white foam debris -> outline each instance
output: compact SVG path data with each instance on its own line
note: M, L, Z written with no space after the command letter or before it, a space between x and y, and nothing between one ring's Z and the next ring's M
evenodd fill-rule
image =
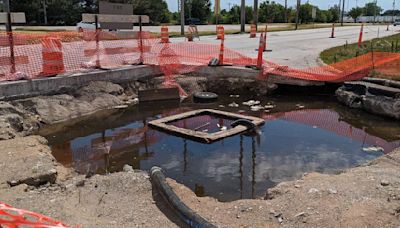
M260 101L250 100L248 101L242 103L242 104L248 106L252 106L261 104L260 103Z
M264 109L264 107L259 105L255 105L257 106L252 106L249 108L253 111L259 111L263 109Z
M219 129L222 131L226 131L227 129L227 127L225 126L223 126Z
M231 98L239 98L241 96L239 95L230 95Z
M264 108L267 109L272 109L276 107L273 105L265 105Z
M232 107L239 107L239 104L238 104L234 102L232 103L231 103L227 106Z
M363 150L365 152L384 152L384 149L382 147L376 146L372 146L368 147L364 147Z

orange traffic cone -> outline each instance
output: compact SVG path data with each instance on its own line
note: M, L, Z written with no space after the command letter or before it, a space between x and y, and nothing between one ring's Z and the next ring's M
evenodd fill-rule
M361 27L359 37L358 43L358 47L362 47L361 46L363 39L363 32L364 24L362 24Z
M333 23L332 25L332 29L330 38L335 38L335 24Z
M260 39L259 47L258 52L257 64L257 68L261 69L263 60L264 43L264 34L261 34Z

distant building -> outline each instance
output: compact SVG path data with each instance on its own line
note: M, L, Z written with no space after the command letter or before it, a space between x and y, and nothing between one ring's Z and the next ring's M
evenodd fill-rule
M400 19L400 16L394 16L396 17L390 16L375 16L377 17L371 16L361 16L356 19L357 24L358 23L375 23L373 22L380 23L391 23L395 20ZM346 23L354 23L354 19L353 18L349 16L345 16L343 20Z

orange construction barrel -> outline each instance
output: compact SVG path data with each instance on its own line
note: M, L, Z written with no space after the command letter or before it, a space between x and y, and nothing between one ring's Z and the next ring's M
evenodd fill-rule
M62 44L60 39L59 38L51 37L46 37L42 39L42 73L40 73L44 76L48 76L60 74L65 72L65 69L63 61Z

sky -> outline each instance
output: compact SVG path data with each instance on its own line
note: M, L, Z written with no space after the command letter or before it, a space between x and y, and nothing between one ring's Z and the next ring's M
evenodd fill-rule
M311 4L316 5L321 9L327 9L332 6L336 4L339 4L339 0L308 0ZM346 10L356 6L356 4L359 6L363 6L368 2L372 2L372 0L346 0L346 6L345 8ZM222 9L228 9L230 4L231 6L236 4L240 5L241 0L220 0ZM393 0L378 0L378 5L379 5L386 10L394 8L393 7ZM177 11L177 4L178 0L165 0L168 4L170 11ZM296 0L288 0L288 5L291 6L295 6L296 2ZM250 6L252 6L254 1L252 0L246 0L246 4ZM284 5L285 0L274 0L274 1L283 5ZM399 9L400 5L400 0L396 0L396 9ZM267 0L259 0L260 3L265 1ZM308 1L306 0L302 0L302 3ZM214 0L211 0L212 3L214 3Z

